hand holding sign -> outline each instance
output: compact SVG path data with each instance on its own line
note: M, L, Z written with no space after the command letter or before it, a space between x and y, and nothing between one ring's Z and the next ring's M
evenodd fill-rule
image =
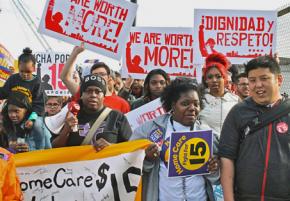
M101 150L110 145L112 144L108 142L104 139L102 138L99 139L93 142L93 145L97 152L101 151Z
M220 167L220 162L218 158L218 157L215 156L209 159L208 167L208 171L211 173L215 173L214 172L218 171L218 170Z
M70 110L69 112L68 110L67 116L65 120L65 124L68 130L71 132L74 127L78 125L78 120L76 116L71 114Z
M147 160L152 161L156 160L159 156L160 154L158 146L156 144L152 144L150 145L149 145L145 151L146 157Z

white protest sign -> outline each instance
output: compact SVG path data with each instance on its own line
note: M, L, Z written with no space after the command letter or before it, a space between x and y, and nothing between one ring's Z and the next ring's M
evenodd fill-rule
M194 9L194 45L196 52L195 59L195 63L203 63L206 56L215 52L221 52L234 64L242 64L247 61L261 55L270 54L274 54L276 47L277 11L233 10L222 10L200 9Z
M41 79L41 86L42 88L48 96L69 96L70 94L67 88L63 82L62 81L60 77L61 72L69 56L70 55L65 53L47 52L39 52L34 54L37 64L37 69L36 67L37 74Z
M24 195L24 200L29 200L34 201L38 200L47 201L80 200L84 201L101 200L113 201L116 200L135 200L136 192L140 182L144 156L145 156L144 150L138 150L136 151L107 158L54 164L48 164L39 166L23 167L17 168L17 172L20 178L20 183L22 191ZM90 152L94 152L93 148Z
M144 79L149 71L160 68L169 74L171 78L178 76L185 76L195 78L199 76L201 77L201 68L194 64L195 51L193 48L193 28L181 28L159 27L132 27L129 40L127 41L126 52L124 51L122 62L122 77L126 77L129 75L134 78L139 79ZM197 79L201 81L201 78Z
M118 1L110 0L86 0L82 1L76 0L47 0L46 4L39 27L39 32L63 41L79 46L81 41L85 42L85 47L90 50L111 58L119 60L130 31L133 21L136 15L137 8L137 4L122 0Z
M161 115L166 113L162 106L160 99L159 97L158 99L157 99L146 104L140 107L125 114L132 129L133 130L134 130L141 125L147 121L152 120Z

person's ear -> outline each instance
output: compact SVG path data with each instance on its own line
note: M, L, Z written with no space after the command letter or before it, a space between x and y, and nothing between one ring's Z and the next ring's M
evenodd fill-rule
M278 86L281 87L283 81L283 77L282 74L278 74L277 77L278 82Z
M175 103L172 103L171 106L171 112L174 113L175 111Z

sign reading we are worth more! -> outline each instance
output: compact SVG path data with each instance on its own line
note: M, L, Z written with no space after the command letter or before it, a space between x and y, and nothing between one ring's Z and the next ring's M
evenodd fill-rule
M123 66L122 73L124 77L131 76L138 79L144 79L149 71L159 68L167 72L171 77L180 76L197 77L197 68L194 64L194 55L195 55L193 47L193 29L191 28L148 27L132 27L130 34L130 39L127 43L126 48L126 52L124 52L122 67Z
M56 201L73 200L81 201L104 200L112 201L121 200L139 200L141 191L140 186L141 177L143 162L145 155L144 149L151 143L146 140L140 140L113 145L97 153L91 145L87 146L71 147L34 152L17 155L16 158L17 172L20 178L20 186L24 196L24 200L31 201Z
M136 15L137 8L137 4L132 3L124 0L117 1L111 0L47 0L39 28L40 32L47 35L79 46L81 41L85 42L85 47L88 49L111 58L120 60L121 56L121 52L124 48L125 42L128 36L134 19Z
M212 149L213 143L212 130L206 130L204 131L178 132L173 132L170 139L169 155L168 174L169 177L174 177L192 175L204 174L208 174L209 172L207 169L208 162L213 152L213 147Z
M234 64L241 64L255 57L267 54L274 54L276 46L277 11L271 11L225 10L198 9L194 9L194 25L195 49L198 50L196 56L196 63L203 63L206 56L215 52L221 52Z

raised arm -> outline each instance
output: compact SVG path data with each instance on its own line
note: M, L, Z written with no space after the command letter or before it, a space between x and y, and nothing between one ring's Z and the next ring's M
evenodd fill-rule
M74 70L73 65L77 57L80 53L84 51L84 43L81 43L81 46L75 46L69 58L65 64L65 65L61 73L61 79L71 93L73 95L74 95L78 92L79 88L79 84L75 82L73 78L73 74Z

